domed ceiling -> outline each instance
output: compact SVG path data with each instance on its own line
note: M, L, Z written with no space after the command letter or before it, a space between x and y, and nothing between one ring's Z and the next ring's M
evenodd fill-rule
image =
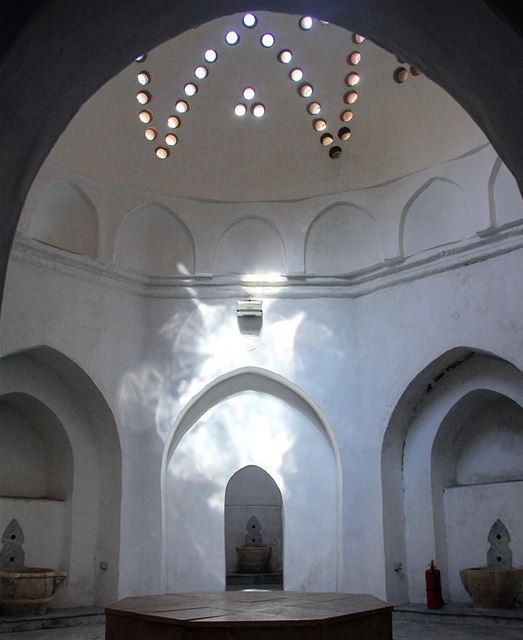
M101 182L147 192L221 201L257 201L290 200L345 191L384 183L461 155L485 142L485 137L460 106L441 89L404 62L362 37L319 20L298 16L261 12L224 17L185 33L148 53L137 52L137 60L105 85L84 105L57 143L48 161Z

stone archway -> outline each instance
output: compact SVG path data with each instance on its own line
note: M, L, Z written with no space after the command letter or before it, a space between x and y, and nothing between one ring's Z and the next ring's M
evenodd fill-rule
M223 518L225 487L232 474L246 465L262 466L275 479L282 494L284 506L291 494L293 498L285 512L286 533L284 553L286 588L296 590L337 590L342 564L341 507L341 467L338 449L332 431L322 413L301 389L278 374L255 367L245 367L219 377L195 396L179 415L166 442L162 465L162 584L165 591L224 588L225 565L222 550L224 546Z
M20 489L14 499L29 490L33 496L36 492L45 500L48 496L57 503L53 513L56 539L49 540L46 552L60 557L61 566L68 574L68 580L57 596L55 606L65 607L104 605L118 596L120 546L121 454L116 424L108 404L90 377L66 355L48 347L35 347L0 358L0 399L4 398L23 418L26 435L36 447L38 434L43 443L48 440L56 458L54 473L52 460L47 461L47 486L20 480ZM44 517L36 512L26 514L29 527L34 517ZM60 526L58 510L62 513ZM17 435L16 446L21 445ZM9 506L16 510L16 503Z
M458 432L457 421L452 419L464 398L481 390L502 395L519 404L523 404L523 375L517 368L500 358L463 347L458 347L449 351L433 361L410 383L394 409L383 441L382 461L383 510L387 590L387 598L394 602L422 602L425 597L424 570L432 558L444 569L443 584L445 592L448 586L447 558L444 508L442 491L449 485L448 461L452 459L446 447L444 434L451 430L454 438Z

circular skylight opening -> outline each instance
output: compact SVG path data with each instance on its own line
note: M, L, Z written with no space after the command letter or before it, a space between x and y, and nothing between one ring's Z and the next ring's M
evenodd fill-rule
M314 121L313 125L314 129L318 132L324 131L326 129L327 125L326 121L323 119L318 119Z
M174 146L177 144L178 140L177 136L174 134L170 133L165 135L165 142L170 146Z
M213 49L209 49L204 52L204 59L209 63L213 63L217 60L218 56L217 52Z
M349 91L345 96L345 102L348 104L353 104L357 101L358 97L358 93L355 91Z
M257 25L258 21L255 15L251 13L246 13L243 18L243 22L244 26L250 29L254 28Z
M328 146L333 143L334 139L331 133L325 133L321 138L321 142L323 146Z
M394 71L393 76L394 80L399 84L400 84L404 82L408 79L409 75L409 73L407 69L403 67L399 67Z
M252 113L255 117L260 118L265 114L265 108L263 104L259 103L252 106Z
M158 147L155 151L156 156L160 159L164 159L168 158L170 153L168 149L162 147Z
M359 74L355 72L351 72L346 78L346 82L348 86L355 86L359 83L360 79L360 75Z
M148 103L151 99L151 95L146 91L140 91L136 96L138 102L143 105Z
M153 128L149 128L145 129L144 134L147 140L152 141L156 139L157 135L157 131Z
M152 120L152 113L148 110L141 110L139 114L139 118L142 123L147 124L151 122Z
M229 30L225 35L225 39L226 43L230 46L234 46L235 45L239 42L240 38L239 34L235 31L233 30Z
M348 62L353 65L357 65L360 63L362 56L360 52L358 51L353 51L349 56Z
M349 122L353 117L353 112L350 110L346 110L341 113L340 118L342 122Z
M354 34L352 40L353 38L353 42L357 44L360 44L365 41L365 36L364 36L360 34Z
M305 16L301 18L299 22L300 28L304 30L308 30L312 28L313 22L312 17L308 16Z
M195 68L194 73L195 77L201 80L202 79L206 78L208 74L208 69L204 66L199 66Z
M198 89L196 85L193 83L187 83L184 87L184 93L188 96L193 96L197 93Z
M140 72L137 76L138 83L143 86L146 86L150 81L150 75L146 72Z
M178 113L186 113L189 109L189 105L186 101L182 100L176 101L175 108Z
M339 129L338 134L339 138L344 141L346 141L350 139L351 135L351 130L347 127L343 127Z
M279 53L278 58L278 59L281 63L286 64L290 63L292 59L292 52L289 50L284 50Z
M342 149L338 146L333 146L329 151L329 155L331 159L337 159L341 157L342 153Z
M274 35L270 33L266 33L261 36L261 37L260 41L262 46L266 48L270 48L274 45L275 39Z
M140 54L134 58L135 62L140 63L144 62L146 60L147 54Z
M236 116L241 117L245 116L246 112L247 112L247 108L244 104L240 103L239 103L234 107L234 112Z
M253 87L246 87L243 91L243 95L244 99L248 100L252 100L255 96L256 93Z
M312 85L308 84L304 84L299 88L299 92L302 97L306 97L306 98L310 97L313 93L313 89Z
M312 115L318 115L321 111L321 106L319 102L313 102L309 104L307 108L308 112Z
M167 123L169 128L174 129L178 128L179 127L181 123L180 119L176 116L173 115L168 118Z
M295 68L293 69L292 69L289 75L291 79L295 82L300 82L303 78L303 71L299 68Z

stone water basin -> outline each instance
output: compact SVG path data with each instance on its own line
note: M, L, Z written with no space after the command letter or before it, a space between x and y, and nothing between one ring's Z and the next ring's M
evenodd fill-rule
M0 615L7 616L42 614L46 612L47 608L60 584L66 579L66 573L46 568L24 567L0 569Z
M523 568L499 568L479 567L477 568L465 568L460 570L460 577L465 588L469 594L474 607L487 609L496 608L510 608L523 605Z

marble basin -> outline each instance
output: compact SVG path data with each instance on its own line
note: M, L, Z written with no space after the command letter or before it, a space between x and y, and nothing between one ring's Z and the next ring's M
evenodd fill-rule
M265 545L246 545L244 546L236 547L240 563L240 571L244 573L262 573L266 572L271 551L271 546Z
M24 567L10 568L0 570L0 615L9 616L40 614L46 613L47 608L60 584L66 579L66 573L46 568Z
M481 608L511 608L519 605L523 592L523 568L494 568L480 567L461 569L459 573L463 584L470 596L474 607Z

